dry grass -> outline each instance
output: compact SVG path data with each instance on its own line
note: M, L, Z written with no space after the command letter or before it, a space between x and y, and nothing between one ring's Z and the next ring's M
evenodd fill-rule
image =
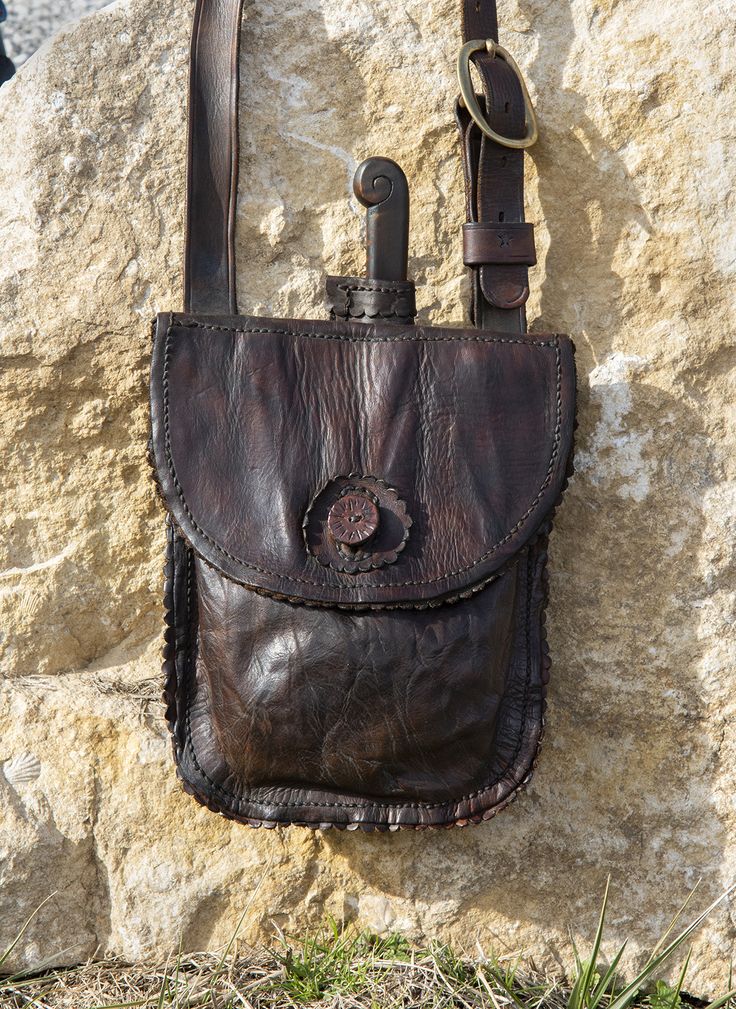
M575 948L575 977L567 980L540 972L531 961L506 958L460 956L448 946L439 944L418 948L399 935L381 937L340 927L333 921L319 934L289 940L280 933L276 948L239 948L237 938L246 910L235 933L221 954L179 955L163 963L131 964L118 961L95 962L71 968L0 977L0 1009L120 1009L136 1007L167 1009L286 1009L309 1006L339 1009L681 1009L702 1004L686 995L684 985L691 954L686 953L673 988L655 978L662 967L736 887L730 887L672 939L676 925L692 898L690 894L638 976L620 984L616 971L625 945L607 962L600 957L608 896L608 885L590 953L585 957ZM735 1009L736 991L729 971L728 990L705 1009ZM0 959L0 972L31 922L32 916Z
M112 960L0 982L1 1009L92 1009L130 1006L185 1009L204 1006L213 1009L282 1009L318 1005L324 1009L395 1009L406 1006L415 1009L482 1009L566 1009L569 992L560 981L541 974L530 965L463 959L444 946L413 950L401 937L382 939L363 935L314 938L273 950L251 950L220 956L205 954L184 956L156 965L132 965Z

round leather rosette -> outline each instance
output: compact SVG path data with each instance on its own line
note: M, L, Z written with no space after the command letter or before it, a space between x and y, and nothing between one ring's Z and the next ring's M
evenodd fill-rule
M407 541L412 521L399 494L384 481L374 477L354 475L336 477L315 497L306 514L303 525L304 536L307 549L320 563L341 572L352 574L370 571L395 562Z

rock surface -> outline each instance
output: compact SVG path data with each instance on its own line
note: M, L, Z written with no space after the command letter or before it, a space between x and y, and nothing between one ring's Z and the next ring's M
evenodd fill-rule
M149 320L155 311L180 305L184 182L185 97L190 1L119 0L45 45L0 92L3 180L0 190L0 329L3 460L0 596L0 764L0 946L9 942L27 916L51 893L16 949L12 964L67 963L111 951L133 958L155 951L214 947L227 939L244 911L243 935L252 939L320 923L328 912L378 930L402 929L419 938L451 938L466 950L524 951L553 966L572 963L568 929L589 940L608 873L613 878L608 949L629 935L629 968L641 960L699 877L702 904L736 876L736 753L733 692L734 398L734 37L728 4L684 0L666 11L652 0L501 3L502 39L523 67L537 102L543 137L529 162L529 219L537 221L540 255L530 315L536 329L567 330L577 342L581 403L577 469L552 539L549 629L554 662L546 742L533 784L512 807L489 825L471 829L385 836L250 830L220 820L183 795L176 782L158 698L163 525L145 460ZM323 3L256 0L246 5L243 52L243 166L239 216L240 304L261 314L322 315L322 273L360 270L361 209L347 198L353 169L368 154L387 154L404 165L413 191L412 265L423 321L461 323L467 290L459 245L462 185L450 107L458 33L456 0ZM689 988L707 993L725 986L736 932L733 911L721 910L698 936Z
M105 5L106 0L66 0L63 4L50 0L11 0L6 5L8 9L8 20L2 27L3 38L7 53L18 67L24 63L43 42L63 26L76 20L82 16Z

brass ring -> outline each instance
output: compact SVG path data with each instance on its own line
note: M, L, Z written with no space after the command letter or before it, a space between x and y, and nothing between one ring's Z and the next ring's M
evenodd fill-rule
M486 136L500 145L514 149L525 149L530 147L538 140L538 126L533 106L520 68L506 49L490 39L486 40L477 39L466 42L460 50L457 60L457 75L462 99L471 117ZM479 105L472 82L470 67L470 58L472 54L480 51L486 51L494 58L500 58L506 62L514 72L519 82L524 99L526 134L523 138L507 138L494 131L488 123Z

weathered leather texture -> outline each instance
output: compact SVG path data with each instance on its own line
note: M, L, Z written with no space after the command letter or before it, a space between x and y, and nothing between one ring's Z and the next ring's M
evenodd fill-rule
M151 386L152 446L158 484L171 519L167 576L167 701L179 772L188 790L211 809L255 826L287 823L371 829L449 825L484 820L507 804L532 770L541 733L548 664L543 625L547 533L569 472L574 422L574 361L569 338L379 324L167 315L156 321ZM378 531L346 569L324 554L328 506L353 487L377 501Z
M234 315L237 311L235 275L236 268L234 247L239 163L239 75L240 25L243 0L196 0L191 38L188 113L187 188L184 270L184 305L186 311L215 312Z
M156 323L151 377L152 461L167 513L165 693L179 774L187 791L216 812L254 826L287 824L372 830L458 825L489 819L512 799L531 774L541 736L549 665L544 632L546 545L553 514L571 469L575 386L572 344L566 336L525 334L528 267L536 261L532 227L524 222L523 153L486 139L463 107L456 107L466 188L465 260L472 272L474 330L415 327L414 285L405 279L327 278L330 322L260 319L236 315L234 244L238 169L238 61L242 0L196 0L191 49L184 315L161 314ZM474 55L487 120L502 135L520 138L526 129L522 87L508 64L483 50ZM378 263L405 263L405 220L368 238L371 278L382 275ZM462 0L463 39L498 39L495 0ZM387 237L402 234L401 249Z

